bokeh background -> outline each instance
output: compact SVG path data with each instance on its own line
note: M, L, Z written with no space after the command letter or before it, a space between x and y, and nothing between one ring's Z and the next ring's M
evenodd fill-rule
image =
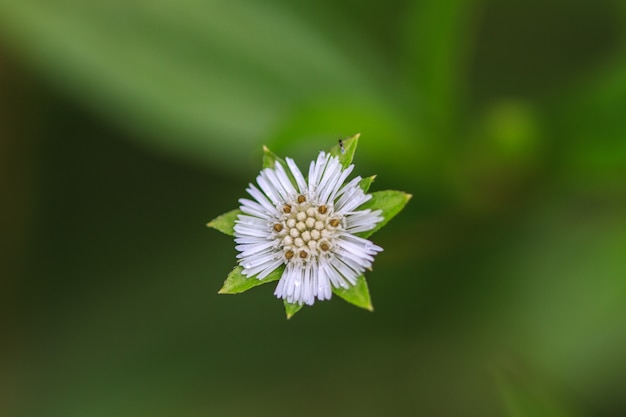
M0 415L13 417L371 416L408 415L430 416L613 417L626 415L626 6L622 0L450 0L395 1L209 0L0 0L0 299L2 327L0 350ZM376 312L361 311L337 299L306 308L288 322L270 284L238 296L216 295L236 256L232 239L205 227L205 222L234 207L259 168L262 144L303 164L342 137L362 133L355 161L359 175L379 174L372 190L401 189L414 195L406 209L373 239L384 248L368 278Z

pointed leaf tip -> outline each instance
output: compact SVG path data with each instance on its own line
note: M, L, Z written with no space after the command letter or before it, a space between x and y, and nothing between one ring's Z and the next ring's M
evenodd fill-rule
M283 167L287 167L285 160L274 153L266 146L264 144L263 149L262 166L265 170L265 168L274 168L276 163L279 162Z
M234 209L217 217L209 222L208 222L206 226L212 228L230 236L234 236L234 229L235 223L239 215L243 213L238 209Z
M284 301L284 306L286 314L286 319L290 319L299 311L303 308L303 305L299 304L288 303L287 301Z
M368 287L364 275L360 275L357 279L356 284L346 289L344 288L333 288L333 293L350 303L356 306L372 312L374 309L371 300Z

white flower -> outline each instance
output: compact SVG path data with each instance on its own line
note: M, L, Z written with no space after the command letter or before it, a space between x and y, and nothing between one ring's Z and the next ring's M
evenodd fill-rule
M284 263L285 268L274 294L290 303L312 305L316 299L322 300L331 299L332 287L350 288L365 269L370 269L375 256L382 248L354 234L373 229L382 219L380 210L357 210L361 205L370 199L371 195L365 194L359 185L360 176L344 184L354 165L343 169L337 157L321 152L316 161L311 162L307 181L292 159L285 158L289 172L277 161L275 167L263 169L256 179L258 187L251 183L246 190L254 199L240 199L242 214L238 216L234 229L236 249L240 252L237 257L245 276L262 279Z

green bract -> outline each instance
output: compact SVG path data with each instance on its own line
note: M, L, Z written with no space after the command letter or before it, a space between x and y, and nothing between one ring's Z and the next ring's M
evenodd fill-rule
M270 266L265 269L265 275L244 269L251 267L242 262L233 269L227 277L222 287L219 291L220 294L236 294L241 293L259 285L281 280L278 287L282 286L284 281L283 272L289 277L289 268L293 268L297 263L296 256L304 257L303 261L306 266L301 269L314 267L330 257L335 257L335 259L328 262L336 262L341 255L338 251L336 255L331 243L331 250L326 244L322 244L323 250L329 252L319 252L319 257L309 259L305 257L310 256L305 242L304 246L298 247L294 256L294 251L287 249L291 246L284 246L283 248L287 253L287 258L281 258L285 261L276 267L280 262L280 256L272 258ZM411 197L409 194L399 191L386 190L371 193L371 198L367 201L357 207L359 200L354 200L353 206L359 214L365 213L366 217L371 215L366 213L370 213L375 217L376 222L372 222L365 228L361 228L361 232L356 225L354 232L349 231L349 226L343 233L351 234L353 237L346 236L351 239L360 239L360 242L365 242L369 245L376 246L368 242L363 240L382 228L386 223L403 209ZM356 273L351 277L344 277L349 284L342 283L343 286L333 285L331 289L327 286L325 300L330 297L331 292L348 302L356 306L372 311L373 309L367 284L364 274L356 275L360 269L355 269ZM309 179L299 178L300 186L297 178L301 174L296 170L292 172L293 165L293 161L283 159L264 147L263 162L263 168L275 168L284 173L282 183L287 185L287 189L294 190L302 186L303 180L308 183ZM327 156L328 160L335 164L335 172L340 173L351 165L358 142L359 134L344 140L332 147ZM235 209L215 218L206 225L230 236L235 236L235 229L240 215L245 214L239 209ZM374 180L376 176L371 176L359 180L354 180L351 190L365 198L363 193L368 191L370 186ZM302 297L298 303L290 303L283 295L287 318L291 317L303 307ZM326 206L322 205L317 207L321 213L326 213ZM262 237L262 242L270 242L276 237L268 237L267 241L265 237ZM369 269L369 263L361 264L361 270ZM335 270L335 278L342 278L341 273ZM279 224L275 224L278 232L284 228ZM317 241L308 243L313 245L311 250L315 250ZM320 234L315 230L310 229L312 234ZM267 226L271 229L272 223L268 226L262 225L264 231ZM297 198L305 201L305 197L301 195ZM348 213L345 218L349 219L353 214ZM256 249L253 249L252 256L256 256ZM320 272L319 282L323 282L321 273ZM271 212L274 213L274 207L270 205ZM246 226L239 225L237 231ZM342 244L340 240L334 240L335 243ZM261 243L265 247L273 244ZM337 184L335 189L338 190L341 184ZM310 204L305 207L311 207L311 203L304 203L302 204ZM309 219L312 225L315 219ZM332 226L337 226L338 222L337 220L332 220L337 222ZM318 296L320 300L324 299L322 295ZM294 236L298 236L298 232L294 230L295 234ZM312 297L310 302L306 304L313 304ZM288 235L286 239L293 241ZM329 173L328 178L339 178L337 177L331 177ZM346 171L342 178L348 175ZM330 237L328 242L334 242ZM300 207L296 204L293 209ZM241 219L249 218L249 216L245 216ZM323 153L319 158L324 158ZM303 245L301 239L299 245ZM272 254L275 249L272 246ZM376 250L382 250L378 246ZM264 277L258 280L258 276ZM266 233L262 231L261 236ZM373 260L371 256L367 259ZM303 235L310 232L303 232ZM291 206L286 208L291 210ZM334 233L331 228L330 233ZM316 265L311 265L312 261ZM284 207L280 204L279 208ZM324 241L323 237L320 242ZM291 181L291 185L287 184ZM287 232L282 231L283 234Z

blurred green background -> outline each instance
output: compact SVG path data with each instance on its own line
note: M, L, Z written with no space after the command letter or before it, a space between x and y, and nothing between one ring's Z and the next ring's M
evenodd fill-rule
M0 0L0 299L2 327L0 350L0 415L13 417L196 416L380 416L384 415L557 417L626 416L626 6L622 0L400 1L89 0ZM335 299L305 309L288 322L269 285L236 297L216 295L236 256L232 239L204 227L208 220L234 207L259 168L262 144L303 164L344 136L362 133L355 161L359 175L379 174L373 190L396 188L415 195L407 209L372 239L385 248L368 277L376 312L370 313Z

